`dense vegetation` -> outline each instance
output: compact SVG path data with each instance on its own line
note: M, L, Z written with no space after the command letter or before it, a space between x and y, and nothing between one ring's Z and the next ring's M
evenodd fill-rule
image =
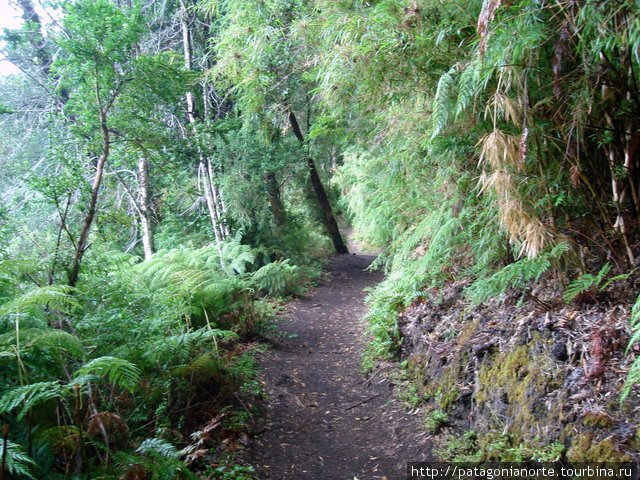
M3 458L10 473L39 479L51 473L108 479L129 471L130 478L189 478L213 457L220 466L216 475L230 474L223 458L237 440L260 390L252 363L252 342L267 329L276 298L292 294L317 274L317 260L331 252L347 252L337 221L340 212L352 222L360 240L382 251L377 261L388 277L370 296L371 347L365 362L398 353L401 341L397 320L399 311L444 286L464 279L464 296L475 305L513 288L525 289L522 301L539 301L530 283L548 276L568 304L620 281L633 282L640 246L640 90L640 17L636 1L583 0L442 2L435 0L214 0L140 3L97 0L49 2L45 13L28 0L17 0L24 22L22 29L4 31L5 53L24 73L0 79L1 112L0 307L0 413L5 424ZM640 362L630 369L627 396L640 376ZM639 306L635 305L633 342L640 340Z

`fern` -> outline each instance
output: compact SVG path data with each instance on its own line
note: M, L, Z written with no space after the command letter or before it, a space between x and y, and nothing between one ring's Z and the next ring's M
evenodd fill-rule
M210 329L205 327L195 330L186 332L159 340L147 353L147 357L155 361L160 361L168 356L175 357L184 356L188 358L197 352L197 350L205 346L213 346L214 350L218 350L218 344L238 339L238 334L229 330L225 330L212 328Z
M469 63L459 77L457 95L455 107L455 114L458 116L464 112L467 108L476 94L480 78L480 62L476 59L475 59Z
M11 301L4 304L0 307L0 316L5 316L10 314L29 313L48 307L60 311L69 311L74 307L78 306L78 303L71 294L71 287L63 286L46 286L33 289L18 297Z
M457 71L457 65L454 65L444 74L439 79L433 103L432 121L433 121L431 138L433 139L441 133L448 124L449 114L452 109L451 100L452 92L455 81L455 75Z
M108 356L104 356L92 360L76 371L74 375L75 379L96 377L104 379L116 386L129 391L133 391L138 385L140 381L140 371L135 365L128 361L120 358Z
M481 303L493 296L499 295L503 293L511 286L523 286L526 282L539 279L552 265L552 261L558 259L569 250L569 244L562 242L552 248L549 252L542 254L535 258L524 258L503 268L489 277L476 280L471 286L467 288L467 294L475 304Z
M255 260L255 256L250 246L241 244L239 235L236 235L236 239L224 241L221 248L222 264L226 273L231 276L246 273L248 265L253 264Z
M290 292L290 287L297 277L298 269L295 265L291 265L288 260L273 262L265 265L251 275L252 280L260 290L264 291L271 295L281 295Z
M567 304L571 302L579 295L592 288L598 288L608 274L611 268L611 264L607 263L600 270L597 275L585 274L582 275L568 285L563 295L563 299ZM610 284L607 283L604 288Z
M177 459L179 455L176 447L169 442L158 438L149 438L144 440L136 450L136 452L144 455L149 455L158 456L171 459Z
M632 334L627 346L626 352L628 355L631 348L640 341L640 294L631 310L630 322ZM630 393L633 386L640 383L640 355L633 362L629 370L625 383L621 392L621 402L625 400Z
M28 456L21 445L8 441L6 443L6 454L5 454L3 442L0 442L0 458L5 458L6 463L6 467L9 473L14 476L19 476L26 477L31 479L35 478L31 470L36 467L35 461Z
M63 352L68 354L75 358L81 358L84 353L83 347L80 341L76 336L61 330L47 328L43 329L37 328L20 329L20 334L21 350L25 351L32 348L42 350L54 355L58 355ZM4 348L6 349L15 345L15 332L0 334L0 349Z
M0 413L8 413L20 406L22 406L17 416L18 420L22 420L29 411L35 406L60 397L63 395L63 388L58 381L52 382L41 382L18 387L4 394L0 399Z

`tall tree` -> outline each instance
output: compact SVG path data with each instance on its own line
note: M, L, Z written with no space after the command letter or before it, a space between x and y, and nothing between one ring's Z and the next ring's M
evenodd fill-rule
M303 77L304 70L301 53L305 48L297 43L292 31L293 22L305 14L305 7L296 1L281 0L267 4L253 0L224 3L223 26L216 40L217 63L214 69L217 78L226 80L236 94L236 100L243 118L252 125L266 124L265 129L284 128L286 124L303 147L301 150L316 201L322 213L322 221L337 253L347 253L331 204L314 159L309 153L309 144L305 140L294 113L295 106L310 107L307 93L309 86ZM264 178L268 197L276 223L283 222L282 210L278 201L279 195L275 187L276 172L268 170Z

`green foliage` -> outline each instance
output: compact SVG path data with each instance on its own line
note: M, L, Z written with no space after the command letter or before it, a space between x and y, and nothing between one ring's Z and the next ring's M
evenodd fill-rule
M425 425L428 431L434 434L439 432L442 428L449 420L447 413L440 410L433 410L427 417L425 421Z
M224 242L221 248L221 261L224 269L229 276L233 275L244 274L247 270L248 265L254 264L255 256L250 246L241 244L240 241L240 235L238 234L235 240Z
M78 305L76 301L71 294L71 288L64 286L45 286L31 289L22 295L0 306L0 316L12 314L33 314L41 311L46 308L58 309L62 312L67 312L73 307Z
M26 414L32 409L42 403L45 403L62 396L63 392L62 386L57 382L41 382L15 388L4 394L0 399L0 413L8 413L21 406L21 408L17 416L17 420L23 420Z
M8 441L6 445L6 451L3 443L0 443L0 458L6 458L6 467L9 473L13 475L34 479L33 473L32 473L36 466L35 462L27 455L21 445Z
M551 268L553 261L559 260L562 255L569 251L569 246L565 243L560 243L547 252L534 259L524 258L503 268L488 278L477 280L466 290L473 302L478 303L485 301L491 297L499 295L505 292L509 287L516 286L522 287L532 280L538 280L542 274Z
M222 465L212 470L213 478L224 480L252 480L256 477L254 476L255 471L253 467L250 467L238 465Z
M260 290L274 296L286 295L295 292L299 276L298 267L295 265L291 265L288 259L287 260L272 262L262 267L252 274L251 279Z
M145 455L152 455L172 459L178 459L179 454L175 446L164 440L156 438L149 438L144 440L136 450L136 452Z
M568 285L563 296L565 302L570 303L579 295L590 289L600 287L600 286L608 274L611 269L611 265L607 262L600 270L597 275L585 274L582 275Z
M95 377L105 380L118 387L132 392L138 385L140 381L140 370L133 364L126 360L109 356L104 356L92 360L85 364L75 372L76 379L84 377Z
M482 302L511 288L525 288L552 270L560 278L573 268L569 244L591 265L611 261L599 273L589 272L571 282L565 293L566 302L627 277L637 255L638 222L629 212L638 212L637 158L630 154L629 139L639 109L637 47L640 32L634 0L579 2L569 8L562 2L450 2L391 0L368 2L273 0L207 0L152 7L104 0L64 1L56 22L41 22L35 13L23 12L31 21L4 34L5 54L27 74L0 80L0 183L4 194L0 217L0 366L7 373L0 389L3 417L12 424L12 446L33 432L52 432L44 456L69 459L64 471L121 476L138 468L149 478L189 477L181 459L158 454L172 443L178 452L199 414L192 408L204 397L217 409L242 409L246 399L260 394L254 365L242 342L253 338L273 314L272 298L299 293L300 285L319 275L316 261L331 249L309 186L307 160L312 157L332 203L337 203L361 241L380 254L375 264L388 275L368 296L371 345L365 355L366 366L401 349L397 313L432 290L461 281L471 302ZM82 450L84 426L76 417L90 399L93 408L135 439L91 437L89 451L109 451L110 465L99 465ZM82 255L81 276L75 290L64 286L73 264ZM293 137L288 115L295 112L306 141ZM250 473L227 466L218 476L242 478ZM637 360L630 372L624 396L640 376ZM107 152L104 175L95 179L97 159ZM637 307L632 311L633 345L638 341ZM89 220L88 236L80 247L77 234ZM185 63L183 38L189 40L190 61ZM138 453L127 451L127 445L143 447ZM62 413L54 420L50 404ZM15 413L29 425L18 425Z
M631 348L640 342L640 297L639 295L631 311L630 321L632 332L626 351L628 355ZM627 376L627 378L621 393L621 402L623 402L630 394L634 386L640 383L640 355L633 360Z

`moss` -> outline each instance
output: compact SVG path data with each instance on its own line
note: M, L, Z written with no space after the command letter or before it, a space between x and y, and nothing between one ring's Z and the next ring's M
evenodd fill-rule
M425 378L425 371L428 366L428 357L421 355L415 354L410 356L406 362L406 368L409 375L415 380L419 383L422 384Z
M426 382L423 396L433 398L437 408L446 411L459 399L460 393L458 385L462 383L464 371L468 361L467 354L463 352L458 352L451 360L449 364L445 366L438 372L433 372L433 377L430 382Z
M467 324L461 331L457 338L457 342L460 347L466 347L472 342L470 342L476 333L478 329L479 325L479 319Z
M581 434L574 438L570 447L567 453L567 459L571 462L627 462L632 460L630 456L620 451L617 444L610 437L600 441L596 441L591 434Z
M614 422L610 416L603 412L587 412L583 418L583 424L588 427L595 428L606 428L612 426Z
M556 404L552 410L548 410L543 399L547 392L557 387L562 378L555 371L555 366L549 357L536 352L544 348L544 343L537 333L529 344L515 347L511 351L494 357L479 369L477 376L479 388L474 397L478 407L484 411L484 416L490 418L493 423L501 422L503 418L509 419L508 431L516 436L518 440L525 441L531 438L536 432L537 425L541 423L550 425L562 420L562 404Z

